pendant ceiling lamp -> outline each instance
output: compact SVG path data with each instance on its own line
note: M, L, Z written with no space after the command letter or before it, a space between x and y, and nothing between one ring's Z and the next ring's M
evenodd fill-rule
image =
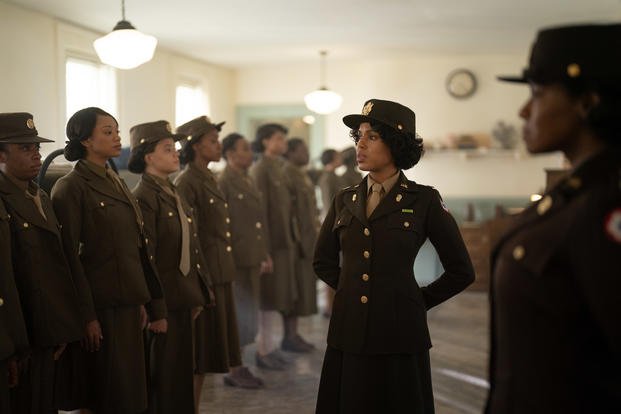
M121 4L122 8L122 20L117 23L111 32L106 35L95 40L93 44L96 52L102 62L119 69L133 69L151 60L153 56L157 43L157 39L152 36L144 34L137 30L125 17L125 0L122 0Z
M304 100L307 108L312 111L319 114L328 114L338 110L342 103L342 97L335 92L328 89L325 85L325 60L327 53L326 51L320 51L320 88L305 95Z

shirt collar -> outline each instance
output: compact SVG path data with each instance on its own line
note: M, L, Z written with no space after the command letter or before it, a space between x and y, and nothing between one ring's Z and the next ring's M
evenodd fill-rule
M391 176L386 179L383 183L380 183L384 190L384 194L388 194L394 186L398 180L400 176L400 170L397 170L397 172ZM367 180L367 193L369 193L371 189L372 185L378 183L373 179L369 173Z
M103 178L106 178L106 168L91 162L85 159L80 160L82 161L87 168L97 175Z

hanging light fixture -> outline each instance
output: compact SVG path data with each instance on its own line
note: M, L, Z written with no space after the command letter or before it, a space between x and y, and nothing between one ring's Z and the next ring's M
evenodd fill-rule
M106 35L95 40L93 44L96 52L102 62L120 69L133 69L151 60L153 56L157 43L157 39L155 37L141 33L125 18L125 0L122 0L122 20L117 23L111 32Z
M320 88L305 95L304 100L307 108L310 110L319 114L328 114L337 110L342 105L342 97L335 92L328 89L325 85L325 60L327 53L326 51L320 51Z

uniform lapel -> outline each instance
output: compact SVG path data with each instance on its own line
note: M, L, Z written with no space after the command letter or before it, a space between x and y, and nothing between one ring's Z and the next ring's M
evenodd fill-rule
M346 191L343 196L344 198L343 203L347 208L359 221L365 225L369 224L366 216L367 182L367 178L365 177L360 184L353 187L353 191Z
M53 214L46 213L47 220L43 218L33 201L29 199L24 195L24 191L12 182L4 174L0 174L0 193L2 193L6 201L6 204L11 206L19 215L24 221L28 223L51 232L59 236L57 224L54 219ZM52 207L45 195L41 194L41 201L45 212L50 212Z
M153 178L144 173L141 179L146 187L150 189L155 192L162 201L167 204L175 211L177 210L176 200L164 190L161 187Z
M403 172L400 172L400 177L390 191L382 199L369 218L369 223L395 211L401 210L403 207L411 205L416 199L416 189L412 183L408 181Z
M256 189L247 182L241 174L231 169L227 166L223 173L223 179L228 182L231 186L235 188L240 194L249 195L258 200L260 199L260 196L257 189Z
M74 167L77 173L84 178L86 182L94 191L123 202L131 206L130 201L122 194L115 190L112 183L107 179L96 174L92 171L82 162L78 162Z

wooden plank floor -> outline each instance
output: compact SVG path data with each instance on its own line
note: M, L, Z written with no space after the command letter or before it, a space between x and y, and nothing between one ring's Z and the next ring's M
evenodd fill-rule
M465 292L429 312L428 319L433 345L431 356L433 384L436 401L436 414L462 414L481 413L487 391L486 374L488 342L488 303L486 294L477 292ZM273 372L256 369L254 362L254 345L244 351L244 361L252 370L263 378L267 385L263 390L241 390L223 385L222 375L211 375L207 377L200 409L201 413L226 414L265 413L276 414L310 414L314 412L315 402L322 361L328 322L324 317L316 316L300 319L301 333L318 347L317 351L300 356L288 354L292 362L289 370L281 372Z

